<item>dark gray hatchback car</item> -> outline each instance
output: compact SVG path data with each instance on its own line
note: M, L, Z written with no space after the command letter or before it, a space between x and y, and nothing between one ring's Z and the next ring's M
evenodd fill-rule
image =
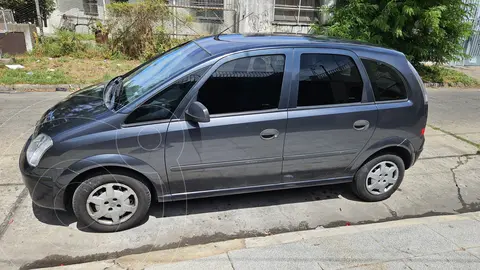
M152 200L167 201L280 189L351 182L353 190L364 201L378 201L388 198L402 182L405 170L413 165L423 149L425 128L427 120L427 96L420 77L401 52L357 43L306 36L250 35L222 35L198 39L173 49L106 84L92 86L71 95L47 111L41 118L20 156L20 169L33 201L39 206L61 210L72 209L79 220L97 231L116 231L134 226L146 217Z

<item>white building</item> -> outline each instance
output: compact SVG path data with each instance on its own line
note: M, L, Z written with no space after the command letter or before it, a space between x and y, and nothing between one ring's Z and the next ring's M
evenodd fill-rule
M85 33L89 33L89 23L97 19L101 20L105 17L106 5L111 1L107 0L55 0L56 4L56 8L47 20L47 27L44 27L44 33L49 34L54 33L56 29L64 27L74 29L78 32Z
M260 32L283 33L307 33L313 23L318 21L323 23L327 20L329 15L320 11L320 6L333 6L336 0L167 0L174 17L166 29L171 29L172 34L183 35L191 35L196 33L205 34L214 34L226 28L231 27L227 32L254 33ZM47 22L47 27L44 29L45 33L52 33L58 28L63 27L72 28L79 32L85 33L89 31L88 24L97 19L104 20L106 13L106 5L115 0L57 0L56 9L51 15ZM186 26L182 19L187 15L191 16L194 20ZM134 2L139 0L128 0Z

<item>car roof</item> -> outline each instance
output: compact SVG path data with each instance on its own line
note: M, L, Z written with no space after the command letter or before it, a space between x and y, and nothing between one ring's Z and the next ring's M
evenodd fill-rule
M397 51L362 42L350 40L339 39L327 37L310 35L271 34L223 34L216 36L210 36L195 40L196 43L213 55L220 55L245 50L268 48L286 48L284 47L292 48L309 47L343 49L355 51L356 50L364 50L373 51L385 54L404 55Z

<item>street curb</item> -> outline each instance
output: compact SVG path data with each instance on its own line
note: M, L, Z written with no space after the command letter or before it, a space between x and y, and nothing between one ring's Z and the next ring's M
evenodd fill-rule
M468 86L465 85L465 84L458 82L460 83L432 83L426 82L428 83L424 83L425 88L435 89L438 88L455 88L474 89L478 89L479 87L478 85Z
M80 89L85 87L89 85L81 84L63 84L51 85L29 84L16 84L14 85L0 85L0 91L5 92L26 91L34 91L32 90L39 91L54 91L58 88L64 88L70 91L72 91Z
M320 227L316 229L312 230L285 233L268 236L237 239L200 245L190 246L172 249L155 251L139 254L128 255L115 259L49 268L52 269L72 270L87 269L91 270L102 269L143 269L152 265L166 264L203 258L226 253L232 251L242 249L264 247L301 241L308 239L352 234L375 230L419 225L423 224L438 223L466 220L475 220L480 221L480 212L473 212L462 214L426 217L406 219L386 222L351 226L348 225L334 228L326 228Z

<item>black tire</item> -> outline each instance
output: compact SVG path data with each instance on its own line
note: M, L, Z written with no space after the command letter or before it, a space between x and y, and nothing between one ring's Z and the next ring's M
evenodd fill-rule
M72 203L73 212L82 225L86 226L95 231L104 232L113 232L128 229L137 225L145 219L147 215L151 202L151 193L148 187L142 182L127 174L119 174L113 173L111 174L107 174L95 175L81 183L75 191L73 196ZM129 187L134 191L138 200L137 204L137 208L133 215L127 220L121 223L114 225L102 224L93 219L88 213L87 208L87 199L92 191L101 186L109 183L118 183Z
M354 176L354 180L352 184L352 189L355 194L361 199L365 201L371 202L380 201L384 200L390 197L398 188L403 180L404 175L405 171L405 166L403 160L398 156L394 154L384 154L375 157L370 160L364 164L360 168ZM396 182L392 188L386 192L382 194L374 194L369 192L367 188L367 176L370 171L375 166L384 161L389 161L394 163L398 168L398 178Z

